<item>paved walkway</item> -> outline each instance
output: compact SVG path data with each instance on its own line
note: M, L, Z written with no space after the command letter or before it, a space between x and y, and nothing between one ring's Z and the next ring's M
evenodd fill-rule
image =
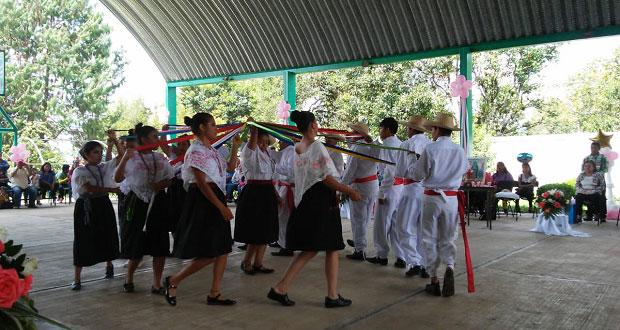
M552 237L528 232L535 225L531 215L523 215L518 222L504 217L494 223L492 232L485 228L485 222L473 221L468 229L474 265L477 293L466 293L466 276L464 272L462 241L458 241L458 264L456 268L456 296L449 298L427 296L422 290L428 280L404 277L404 270L394 268L392 255L389 267L348 260L344 256L347 251L341 251L339 293L353 300L353 306L329 311L322 306L326 290L323 267L324 256L320 255L310 262L290 287L289 296L298 303L292 308L282 307L265 298L269 288L275 285L291 258L266 256L265 265L276 269L275 274L247 276L238 268L243 255L235 246L229 257L223 284L223 294L238 301L235 307L207 306L204 302L209 289L212 267L206 268L180 285L177 307L168 306L163 297L150 295L151 276L150 259L139 269L135 279L137 292L130 294L122 293L124 260L115 260L116 278L104 279L105 264L85 268L82 276L83 288L79 293L68 289L72 279L73 205L59 205L55 207L44 206L38 209L0 210L0 225L9 228L11 238L24 245L25 252L40 259L39 268L35 274L32 295L40 312L77 329L310 329L347 327L361 329L379 328L400 329L620 329L620 230L613 221L597 227L595 223L580 225L577 230L591 233L593 238ZM164 274L170 274L180 269L186 261L169 258ZM343 220L344 238L351 238L349 220Z

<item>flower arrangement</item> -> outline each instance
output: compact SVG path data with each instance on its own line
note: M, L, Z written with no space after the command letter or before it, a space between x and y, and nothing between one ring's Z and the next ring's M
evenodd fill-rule
M51 324L62 329L70 329L65 326L55 321L38 314L38 312L34 307L34 302L29 296L29 292L32 287L34 270L38 268L38 258L27 258L25 254L20 254L23 245L14 244L13 240L7 240L8 232L6 228L0 228L0 324L2 324L4 329L36 329L35 320Z
M541 212L546 219L550 219L563 212L563 208L570 202L565 197L564 193L558 189L551 189L544 192L539 196L538 202Z

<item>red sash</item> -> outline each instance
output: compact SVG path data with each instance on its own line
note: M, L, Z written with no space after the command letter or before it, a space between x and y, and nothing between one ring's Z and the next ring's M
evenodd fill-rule
M398 185L402 185L404 183L404 179L402 178L395 177L394 180L393 186L394 184L394 186Z
M356 179L351 182L352 183L361 183L373 181L378 179L378 178L376 174L368 177Z
M418 182L420 182L412 179L403 179L403 185L406 185Z
M466 197L464 191L444 191L445 196L457 196L458 200L458 210L459 216L462 232L465 249L466 268L467 272L468 286L468 292L470 293L475 292L475 288L474 279L473 269L469 247L468 240L466 232L466 224L464 219L466 203ZM442 195L432 190L425 190L424 193L425 195L436 196Z
M276 183L271 180L247 180L247 184L274 184Z
M294 194L292 188L295 187L295 183L291 183L289 184L283 182L279 182L278 185L281 186L286 187L286 196L287 202L289 209L291 212L294 204Z

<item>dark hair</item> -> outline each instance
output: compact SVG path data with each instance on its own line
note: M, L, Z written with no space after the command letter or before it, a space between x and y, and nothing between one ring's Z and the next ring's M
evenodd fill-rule
M592 165L594 169L593 171L596 171L596 163L592 160L586 160L584 163L584 170L585 168L585 164L589 163L592 164Z
M528 168L530 176L531 174L532 176L532 173L530 165L527 163L523 163L522 166L526 166Z
M123 139L127 142L132 142L136 141L135 132L135 130L133 129L129 129L128 132L128 137L121 137L121 139Z
M184 121L185 125L190 126L192 131L195 135L199 135L200 133L200 128L199 128L201 124L208 125L206 124L210 121L208 120L214 120L213 116L212 115L208 113L207 113L202 112L194 114L191 118L187 116L184 117Z
M452 132L451 130L444 128L436 126L432 126L435 127L438 131L439 129L439 136L451 136Z
M504 173L508 173L509 175L509 173L504 163L500 161L500 162L497 163L497 165L501 165L500 164L503 166L504 170L503 174Z
M95 141L89 141L80 149L79 153L85 160L86 158L87 153L88 154L97 147L103 148L99 142ZM64 170L64 165L63 168Z
M308 111L299 111L295 110L291 113L290 117L291 121L292 121L296 124L298 128L301 133L305 133L308 129L311 123L315 121L315 117L314 114Z
M63 172L68 171L70 168L71 167L67 164L63 164L62 169Z
M269 136L268 132L260 128L258 128L257 131L257 138L259 138L263 136Z
M396 134L398 129L398 123L394 118L390 117L384 119L380 122L379 127L388 128L392 134Z
M135 127L134 129L137 141L139 145L142 145L142 138L146 137L151 133L154 131L157 131L154 127L150 126L145 126L141 123L138 123Z
M41 170L41 172L44 172L45 165L50 165L50 172L52 171L52 167L50 162L46 162L42 165Z
M591 143L591 145L595 145L596 146L600 149L601 149L600 143L595 141Z

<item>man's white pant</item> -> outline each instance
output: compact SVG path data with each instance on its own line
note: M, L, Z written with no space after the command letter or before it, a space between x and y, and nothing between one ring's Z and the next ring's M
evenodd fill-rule
M368 228L372 215L374 203L375 203L378 189L378 184L377 180L367 182L351 184L351 188L361 194L361 201L350 201L351 227L356 252L362 252L366 250L368 244L367 241L366 236Z
M448 267L454 268L456 253L456 246L455 241L458 236L458 201L457 196L446 196L445 199L441 196L428 195L424 194L423 199L422 234L422 238L424 249L424 262L427 270L431 277L437 276L437 270L441 260Z
M423 189L419 183L414 183L403 186L399 205L395 222L392 225L396 232L400 246L404 254L404 260L409 267L418 266L424 266L423 259L424 249L422 245L421 234L422 199Z
M398 233L394 225L396 218L397 211L403 186L401 185L397 185L386 191L385 200L383 205L377 202L375 214L374 236L374 241L377 257L382 258L387 258L390 250L390 245L388 242L388 234L390 238L392 249L397 258L404 259L404 253L401 247L400 240Z
M286 186L278 186L277 190L280 196L284 201L283 206L278 206L279 228L279 238L277 242L282 248L286 248L286 234L288 221L291 213L291 209L289 208L287 196L286 194L287 188ZM291 187L293 196L294 195L295 187Z

